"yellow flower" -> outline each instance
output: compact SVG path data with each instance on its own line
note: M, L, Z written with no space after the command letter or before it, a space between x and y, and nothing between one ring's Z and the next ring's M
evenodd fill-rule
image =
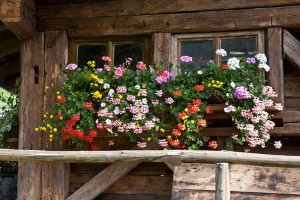
M53 138L49 138L49 141L52 142L53 140Z
M161 133L162 132L164 132L166 131L162 128L160 128Z
M166 148L164 148L164 150L169 150Z
M100 83L100 79L97 75L93 74L92 75L91 73L90 78L93 79L98 83Z
M52 138L53 136L53 134L50 134L49 137Z
M57 99L61 99L61 96L57 96Z
M96 91L90 94L94 95L92 97L92 98L97 99L101 99L102 98L102 94L98 91Z
M57 128L53 128L53 131L56 132L57 130Z
M173 138L169 135L166 137L169 139Z
M39 127L38 129L36 126L35 131L39 131Z
M50 115L50 118L53 118L53 115Z
M138 91L137 96L141 96L140 91L139 93Z
M50 127L52 125L48 124L47 123L47 127Z
M52 82L51 86L53 87L54 85Z
M121 100L123 97L123 95L122 94L118 94L118 96Z
M45 113L44 115L43 115L45 119L47 116Z
M159 126L157 124L155 127L156 132L157 131L159 130Z
M208 87L211 87L211 83L208 83Z
M88 61L87 64L92 67L95 67L96 63L95 61Z
M150 141L153 139L149 137L148 136L147 140Z
M185 110L186 113L188 110L188 108L183 109Z
M46 86L45 89L48 89L50 87Z
M194 120L190 120L192 121L190 122L194 124L196 122Z
M55 93L60 94L60 92L58 91Z
M146 88L147 84L145 83L146 84L142 84L142 87L143 89Z

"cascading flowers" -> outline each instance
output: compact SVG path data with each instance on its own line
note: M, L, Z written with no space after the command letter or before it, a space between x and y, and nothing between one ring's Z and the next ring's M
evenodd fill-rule
M161 71L155 66L147 66L141 61L136 64L136 71L128 68L132 61L129 57L122 66L110 66L111 58L105 56L101 59L106 62L103 66L99 66L93 61L89 61L85 67L79 67L75 64L68 64L65 69L66 77L62 88L55 94L56 98L51 110L45 113L43 125L35 130L48 133L50 142L58 137L80 147L87 142L93 150L99 150L95 138L104 134L109 134L112 138L129 137L139 148L145 148L148 141L157 142L159 146L165 149L201 149L206 146L213 149L218 148L218 143L203 132L210 123L206 117L212 113L209 103L213 98L226 105L223 111L231 116L237 131L232 134L232 141L238 144L246 144L250 147L265 146L270 137L269 132L275 125L265 108L275 106L278 110L282 110L282 105L274 103L272 99L276 94L270 86L265 85L265 78L258 73L258 69L271 70L267 63L267 57L259 52L255 57L241 58L229 58L227 63L219 66L211 60L207 67L195 67L191 70L185 70L185 73L179 73L175 76L168 70ZM181 56L180 63L176 66L179 71L194 59L188 56ZM220 48L216 53L220 56L226 56L227 52ZM280 141L275 141L274 147L278 148L282 147ZM114 145L113 139L108 145Z

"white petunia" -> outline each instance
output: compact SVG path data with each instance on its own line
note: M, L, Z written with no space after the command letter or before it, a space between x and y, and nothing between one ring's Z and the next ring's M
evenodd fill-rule
M135 88L138 90L141 88L140 85L135 85Z
M106 83L103 85L104 90L105 89L106 89L110 88L110 84Z
M235 88L236 86L237 85L233 82L230 83L230 84L232 88Z
M106 105L106 103L101 103L101 107L105 107Z
M111 96L115 93L114 89L110 89L108 93L109 96Z
M198 69L197 74L201 75L203 73L200 69L199 71Z
M217 49L216 52L217 55L219 55L223 57L223 56L227 56L227 52L223 49Z
M120 113L120 109L119 106L116 106L113 112L116 116L117 115Z
M255 58L262 63L266 63L267 61L267 56L266 58L265 54L261 53L259 53L255 55Z
M109 119L106 119L105 122L108 126L109 125L113 122Z
M240 61L240 60L234 57L229 59L228 58L227 64L229 69L236 70L236 69L241 67L239 65Z
M145 98L143 98L142 101L143 104L147 104L148 102L149 101Z

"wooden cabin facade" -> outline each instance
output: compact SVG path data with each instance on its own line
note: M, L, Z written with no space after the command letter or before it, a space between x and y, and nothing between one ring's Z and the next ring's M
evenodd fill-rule
M270 136L283 141L283 150L265 149L253 149L253 152L267 154L300 155L300 10L300 0L202 0L43 0L0 0L0 18L4 25L4 30L10 30L20 41L20 50L21 94L19 149L38 150L63 150L67 148L59 143L47 143L48 138L33 130L41 124L45 101L50 101L44 94L44 87L54 82L59 83L63 77L61 69L64 64L78 61L79 46L98 45L106 45L108 54L114 55L116 44L142 44L143 51L142 58L150 64L161 60L176 62L181 50L180 45L182 41L214 41L212 49L219 47L222 40L229 39L254 38L256 50L266 53L272 70L267 75L269 83L279 94L273 101L284 104L284 111L273 113L276 125ZM209 164L199 166L187 176L187 167L195 169L193 165L181 165L175 169L177 175L173 175L174 165L162 162L157 163L139 162L104 164L42 162L19 162L18 199L22 200L55 199L132 199L214 199L212 192L214 186L210 184L214 166ZM238 172L232 187L240 186L232 194L232 199L300 199L300 169L284 168L263 168L239 165L231 167L231 172ZM218 138L220 143L231 134L232 128L221 124L217 127L208 128L207 133ZM243 173L249 178L261 173L252 185L243 187L239 182ZM225 121L229 118L216 106L212 118ZM131 149L132 145L124 142L113 148L103 146L102 150ZM11 70L17 70L4 63L0 65L0 76ZM196 176L197 171L202 173L202 179L188 184L191 177ZM17 56L9 57L3 53L0 60L10 59L18 60ZM87 195L84 197L76 196L76 190ZM235 147L235 151L243 151L242 147ZM182 187L182 181L187 184ZM3 49L7 44L3 42ZM289 185L288 178L292 180ZM94 191L98 192L89 196ZM101 185L101 189L95 189ZM183 177L188 177L186 181Z

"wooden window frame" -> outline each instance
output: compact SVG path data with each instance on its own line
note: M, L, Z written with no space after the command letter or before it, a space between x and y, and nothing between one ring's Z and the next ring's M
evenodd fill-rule
M69 61L73 63L77 63L78 61L78 45L93 45L102 44L107 45L107 56L109 56L114 60L113 54L114 55L113 49L113 45L116 44L127 44L138 43L142 43L144 47L143 55L143 59L142 61L146 64L150 64L151 52L151 38L146 36L138 36L134 37L111 37L91 38L71 38L69 41Z
M256 30L254 31L247 31L229 32L207 33L202 33L180 34L174 34L172 37L172 49L171 62L175 65L178 63L180 54L180 42L183 41L194 41L209 40L213 40L213 43L214 51L221 48L221 40L224 39L246 38L247 38L255 36L257 39L257 52L260 53L264 53L265 51L265 34L263 30ZM219 63L220 63L220 56L217 56L214 52L213 55L213 59ZM177 74L178 73L175 68L172 71Z

